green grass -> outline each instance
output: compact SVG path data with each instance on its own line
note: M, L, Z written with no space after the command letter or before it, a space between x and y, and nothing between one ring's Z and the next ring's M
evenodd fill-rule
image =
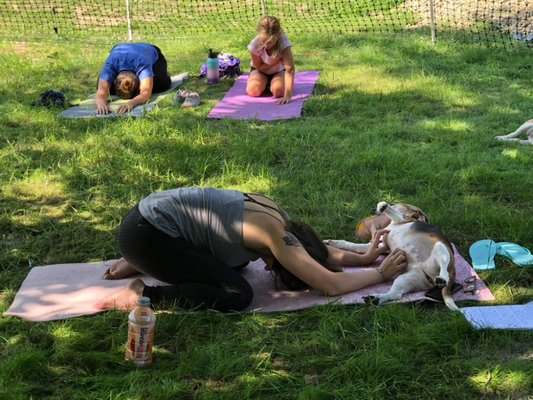
M313 96L305 103L302 118L276 122L208 120L205 115L231 85L229 80L212 87L191 78L185 86L201 93L202 105L185 111L165 100L159 109L140 119L65 120L54 110L33 108L28 104L47 88L64 91L72 102L90 94L109 46L101 48L73 43L29 44L0 43L0 236L0 311L6 310L31 266L68 262L85 262L117 257L116 232L123 213L141 197L155 190L187 185L211 185L266 193L276 199L293 217L311 223L324 238L351 238L356 219L367 215L379 200L404 201L420 206L439 225L468 260L468 245L487 236L497 241L515 241L533 250L532 218L533 148L496 142L494 136L510 132L532 116L531 68L533 56L530 50L486 48L440 40L434 48L422 37L292 36L297 69L317 69L322 71ZM475 330L460 316L450 313L441 305L405 305L379 307L330 305L297 312L258 315L179 311L158 316L154 364L146 370L134 370L122 362L126 333L126 313L116 311L94 316L40 324L5 317L0 320L0 399L525 399L533 393L532 332ZM221 38L200 36L193 41L159 41L173 74L187 70L195 75L210 46L240 56L245 67L249 61L245 49L249 37ZM494 304L519 304L533 300L533 271L497 258L497 269L481 275L496 297Z

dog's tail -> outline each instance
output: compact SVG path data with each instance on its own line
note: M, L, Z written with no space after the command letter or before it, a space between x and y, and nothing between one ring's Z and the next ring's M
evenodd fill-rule
M454 280L450 280L446 286L442 288L442 295L445 303L448 308L453 311L458 311L459 309L455 303L451 295L452 288L454 284Z
M450 310L455 311L459 310L452 297L452 289L455 283L455 260L452 249L440 241L435 243L433 253L440 268L442 277L443 274L447 279L446 283L441 292L445 304ZM444 275L444 271L448 272Z

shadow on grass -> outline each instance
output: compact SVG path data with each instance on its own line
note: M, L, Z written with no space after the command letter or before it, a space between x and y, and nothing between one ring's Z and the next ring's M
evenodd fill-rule
M528 148L509 148L491 141L498 132L480 132L478 126L498 128L525 112L530 99L526 91L505 87L528 80L527 68L511 70L498 77L480 74L469 84L464 76L475 65L501 62L506 58L486 49L461 50L459 55L421 45L346 38L317 40L315 58L304 60L306 68L348 68L353 60L344 55L356 53L360 63L378 68L386 76L405 79L422 71L460 88L473 100L469 104L446 99L427 88L371 93L322 74L313 96L305 103L302 119L278 122L205 120L209 107L229 88L229 82L205 88L200 81L190 85L203 89L204 105L190 112L166 106L140 120L64 120L47 110L33 111L26 103L33 95L15 82L7 82L3 94L15 96L1 104L20 109L15 115L3 115L2 192L0 226L5 250L0 257L3 299L6 304L29 270L29 265L89 261L117 256L115 235L121 218L128 208L151 191L190 185L217 185L265 190L296 218L306 220L327 236L351 234L355 220L383 200L404 200L422 207L465 252L474 237L532 243L531 229L524 215L530 215L531 157ZM13 383L11 396L85 398L129 397L233 398L236 392L252 398L291 398L298 393L321 398L405 398L407 392L418 398L501 396L520 398L532 386L527 347L532 335L527 332L474 331L463 320L438 307L412 306L381 307L328 307L281 315L222 315L210 312L185 312L159 316L155 365L149 370L133 371L122 363L126 313L114 312L62 322L35 324L11 318L2 319L2 377ZM516 270L505 265L483 278L491 285L508 287L513 301L526 301L531 285L531 269ZM321 54L334 49L342 56L321 65ZM358 46L376 49L374 56L366 55ZM507 63L492 71L497 75L508 67ZM496 378L485 387L488 371ZM53 67L52 74L65 73L64 69ZM503 88L496 102L491 99Z

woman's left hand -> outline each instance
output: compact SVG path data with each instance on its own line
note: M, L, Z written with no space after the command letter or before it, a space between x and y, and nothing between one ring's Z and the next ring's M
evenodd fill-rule
M291 96L285 96L276 100L276 104L282 105L280 104L286 104L290 102L291 100Z
M122 113L130 112L133 107L131 106L130 102L128 102L126 103L121 105L117 108L116 113L119 114L124 114Z
M385 229L381 229L376 231L373 236L369 247L366 254L369 258L369 262L374 261L377 257L386 252L390 250L389 249L386 243L386 237L390 230Z

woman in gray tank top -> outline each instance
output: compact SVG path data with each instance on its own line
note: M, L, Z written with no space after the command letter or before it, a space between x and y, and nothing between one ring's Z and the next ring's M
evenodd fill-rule
M96 303L96 307L102 309L112 308L132 309L139 295L150 297L153 304L173 304L183 308L209 308L225 312L243 310L249 306L253 297L253 289L238 271L251 261L262 258L266 265L265 269L272 270L289 289L312 287L328 295L336 295L357 290L390 278L405 269L406 261L403 252L393 252L386 257L378 269L367 269L352 273L343 272L339 265L364 265L372 262L388 249L379 245L386 230L378 231L374 236L369 250L363 254L344 251L325 245L310 226L290 219L285 211L266 196L216 188L185 187L153 193L143 199L126 214L121 223L119 234L119 247L123 257L105 272L103 279L120 279L140 272L164 282L169 286L147 286L139 279L134 279L120 291Z

